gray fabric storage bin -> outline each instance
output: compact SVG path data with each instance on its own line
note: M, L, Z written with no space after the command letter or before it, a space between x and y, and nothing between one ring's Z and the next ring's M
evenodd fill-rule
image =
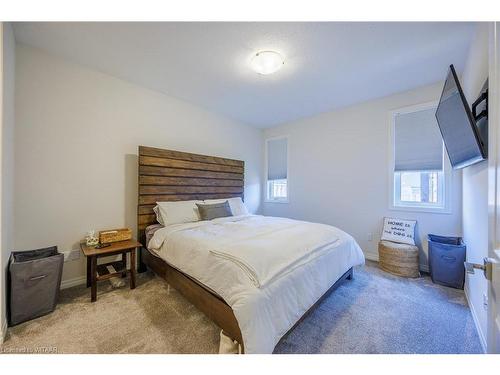
M428 237L429 264L429 269L432 281L435 283L463 290L465 273L464 266L466 255L466 247L461 237L448 237L429 234Z
M12 252L9 261L9 284L9 324L12 326L23 322L52 312L56 306L60 287L64 258L63 254L58 253L56 246L52 247L28 251L24 251Z

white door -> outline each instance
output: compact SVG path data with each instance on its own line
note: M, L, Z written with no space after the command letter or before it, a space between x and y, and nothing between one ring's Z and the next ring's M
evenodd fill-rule
M491 281L489 282L488 303L488 331L487 344L489 353L500 353L500 23L491 23L489 38L489 111L488 116L489 138L490 142L489 147L489 219L490 234L488 255L492 263Z
M2 141L2 133L1 129L3 129L3 24L4 23L0 22L0 177L1 175L1 169ZM4 316L3 304L4 298L4 287L3 283L5 278L4 272L3 257L1 243L2 243L1 239L2 235L1 230L1 213L0 215L0 345L3 341L4 337L3 326L5 317ZM0 201L0 214L2 210L1 203L1 198ZM0 183L0 199L2 194L1 187Z

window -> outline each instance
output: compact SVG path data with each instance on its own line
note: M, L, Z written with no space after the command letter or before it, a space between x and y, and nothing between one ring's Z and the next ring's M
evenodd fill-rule
M444 177L442 171L412 171L408 172L395 172L394 178L395 192L394 200L396 206L403 206L433 208L443 208L443 201L444 195L442 190Z
M406 108L392 113L392 139L393 143L391 165L391 208L418 211L443 212L449 212L449 191L451 168L444 149L441 135L435 117L436 105L426 105L417 107Z
M266 154L267 172L266 195L266 201L271 202L288 202L288 142L287 138L275 138L266 141Z

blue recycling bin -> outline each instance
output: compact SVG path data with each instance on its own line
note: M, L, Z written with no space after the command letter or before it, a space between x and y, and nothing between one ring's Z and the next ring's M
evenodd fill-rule
M465 273L464 264L466 257L466 246L461 237L448 237L429 234L428 239L429 265L429 269L432 281L438 284L463 290Z

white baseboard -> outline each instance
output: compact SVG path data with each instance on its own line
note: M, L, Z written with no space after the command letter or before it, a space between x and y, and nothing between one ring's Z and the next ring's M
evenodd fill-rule
M379 261L378 253L366 252L364 252L364 255L367 260L369 260L377 262Z
M422 271L426 273L429 273L429 269L428 265L424 264L419 264L419 268L421 272Z
M86 276L83 276L74 278L70 279L64 280L61 282L61 288L59 289L65 289L79 285L85 284L86 282Z
M7 335L7 328L8 330L7 324L7 320L5 320L1 322L0 342L0 344L3 343Z
M379 260L379 258L378 253L366 252L364 252L365 258L368 260L378 262ZM424 272L428 273L429 271L428 265L424 264L420 264L419 267L420 270Z
M86 275L82 275L84 276L81 276L65 280L62 280L60 289L65 289L76 286L84 284L86 284ZM120 255L111 255L106 257L107 262L108 261L115 260L121 260ZM99 261L98 264L100 264Z
M473 318L474 324L478 333L478 334L482 348L484 353L487 353L487 347L486 338L484 333L480 325L474 305L470 303L468 288L467 284L465 284L464 289L465 296Z

